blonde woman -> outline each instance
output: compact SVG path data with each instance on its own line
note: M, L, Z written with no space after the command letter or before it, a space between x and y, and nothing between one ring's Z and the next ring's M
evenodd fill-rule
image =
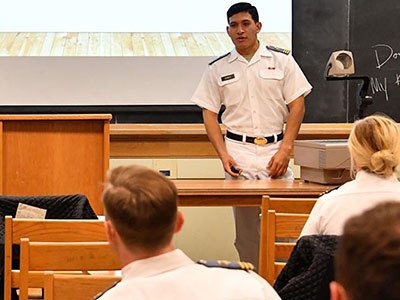
M356 122L350 134L348 142L351 157L352 167L352 171L355 175L355 179L343 185L337 189L319 198L306 223L301 235L325 234L341 235L345 221L351 217L388 200L400 202L400 183L395 175L395 169L400 163L400 128L394 121L387 117L383 116L370 116Z

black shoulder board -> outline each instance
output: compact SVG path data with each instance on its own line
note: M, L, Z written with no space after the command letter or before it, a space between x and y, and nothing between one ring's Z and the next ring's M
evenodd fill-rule
M98 294L93 298L92 299L92 300L96 300L100 298L102 296L108 291L116 286L120 281L119 279L118 281L117 281L104 291L99 293L100 294Z
M290 54L290 50L286 49L273 46L269 45L267 45L266 48L272 51L278 52L288 55Z
M224 260L200 260L196 263L209 267L218 267L230 269L243 270L249 271L250 270L254 270L254 266L250 263L244 262L232 262Z
M213 64L219 60L229 55L231 53L229 52L223 55L218 57L209 63L208 65L212 65Z
M322 193L321 196L327 194L328 194L333 191L337 190L339 188L343 185L345 184L340 184L342 185L339 185L327 191Z

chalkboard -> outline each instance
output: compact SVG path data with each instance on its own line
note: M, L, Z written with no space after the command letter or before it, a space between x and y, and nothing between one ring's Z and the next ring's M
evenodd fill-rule
M400 121L400 32L398 28L400 12L400 0L382 0L378 1L362 0L353 1L347 0L295 0L293 4L293 54L314 88L312 93L307 97L305 122L353 122L356 114L356 98L358 86L362 81L326 81L324 72L326 64L332 52L337 50L348 49L353 52L355 63L356 75L368 76L371 80L368 93L373 96L373 104L366 109L366 116L378 112L384 112L396 120Z
M348 101L347 96L347 82L343 81L327 82L324 77L324 72L326 63L331 53L336 50L348 48L349 37L348 14L348 0L293 0L292 41L293 55L297 61L313 87L313 91L306 99L306 109L305 122L346 122Z
M400 8L400 1L396 0L382 0L378 1L359 0L355 1L351 1L350 20L350 47L355 58L356 73L360 75L367 75L371 78L370 92L373 97L373 103L367 111L371 113L379 111L389 115L397 121L400 121L400 32L399 28ZM356 92L354 86L350 86L349 93L351 96Z

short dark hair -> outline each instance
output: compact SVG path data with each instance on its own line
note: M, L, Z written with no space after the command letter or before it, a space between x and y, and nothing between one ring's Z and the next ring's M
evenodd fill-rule
M251 16L255 23L259 22L259 17L258 13L257 8L249 3L245 2L240 2L233 5L228 9L227 13L227 17L228 25L230 22L230 18L234 15L241 12L248 12Z
M102 196L106 217L111 220L125 245L132 251L139 249L143 249L149 251L157 251L168 245L172 238L174 232L177 216L177 191L175 185L163 175L153 170L141 166L134 165L130 166L123 166L115 168L109 171L108 176L108 182Z
M337 280L345 289L350 299L355 300L376 300L380 299L391 300L399 299L400 291L400 202L386 202L366 211L362 214L348 220L345 225L343 235L338 250L336 262L336 270Z

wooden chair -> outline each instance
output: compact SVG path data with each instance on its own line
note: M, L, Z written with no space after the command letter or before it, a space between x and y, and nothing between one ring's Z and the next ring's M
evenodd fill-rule
M55 274L52 272L45 272L44 279L44 300L69 300L73 299L90 300L98 294L106 290L122 278L118 276L96 275L67 275Z
M101 271L120 270L120 262L118 257L111 250L107 242L31 242L26 237L21 240L20 267L20 300L28 300L28 287L44 287L44 273L30 273L33 271L80 271L84 272L93 271ZM36 279L33 285L29 283L29 277L35 274Z
M314 206L318 198L282 198L263 196L264 207L266 211L270 210L274 210L278 213L292 213L309 214Z
M104 221L92 220L46 220L24 219L14 219L10 216L5 216L5 232L4 265L4 300L11 300L11 288L19 288L19 270L12 270L12 244L19 244L21 238L28 238L33 241L66 242L66 241L75 242L88 241L92 242L99 241L107 241L104 225Z
M284 262L275 262L276 259L288 259L295 245L295 242L276 242L276 239L298 239L311 210L317 199L271 199L265 196L262 201L261 233L260 238L259 269L259 274L272 284L284 266ZM289 213L281 212L276 212L275 208L279 211L289 211Z

